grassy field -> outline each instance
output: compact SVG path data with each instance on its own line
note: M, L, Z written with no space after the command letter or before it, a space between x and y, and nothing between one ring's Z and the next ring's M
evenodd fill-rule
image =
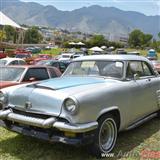
M0 160L83 160L96 160L96 158L92 157L89 153L85 147L78 148L62 144L49 144L49 143L32 138L24 136L14 133L8 131L0 127ZM119 134L117 144L114 151L113 152L115 156L115 157L111 159L132 160L136 159L134 160L142 159L140 155L141 151L145 150L160 151L160 121L156 118L152 120L133 130L125 132L123 132ZM130 157L126 156L130 154Z
M48 54L53 55L51 56L57 55L61 53L63 49L59 48L55 48L57 49L46 50L42 50L41 53L44 54Z

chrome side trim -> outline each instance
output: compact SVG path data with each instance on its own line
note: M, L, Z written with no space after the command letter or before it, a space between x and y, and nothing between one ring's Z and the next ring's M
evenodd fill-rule
M79 133L87 132L95 129L98 127L98 122L93 122L82 124L74 124L76 125L72 124L68 124L63 122L56 122L53 124L53 128L54 127L62 131L66 131L70 132Z
M130 130L137 127L146 122L156 117L157 115L157 113L154 113L150 115L146 117L145 117L142 119L134 123L127 128L126 129L126 130Z

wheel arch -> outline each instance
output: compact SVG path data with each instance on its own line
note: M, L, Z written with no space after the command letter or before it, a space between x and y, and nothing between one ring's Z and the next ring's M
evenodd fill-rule
M119 130L120 129L121 121L121 116L118 106L111 106L113 107L108 107L104 109L99 113L97 117L97 121L102 117L108 114L110 114L114 116L116 120L117 124L117 129Z

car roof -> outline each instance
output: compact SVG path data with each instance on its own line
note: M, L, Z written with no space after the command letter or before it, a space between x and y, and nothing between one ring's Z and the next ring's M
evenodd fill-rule
M24 61L24 60L20 58L15 58L7 57L0 60L5 60L9 61L18 60Z
M56 67L42 65L10 65L8 66L0 66L4 68L4 67L9 68L54 68Z
M129 61L134 61L132 60L139 61L145 61L150 62L148 59L142 56L132 55L93 55L89 56L85 56L79 57L72 61L90 60L114 60Z

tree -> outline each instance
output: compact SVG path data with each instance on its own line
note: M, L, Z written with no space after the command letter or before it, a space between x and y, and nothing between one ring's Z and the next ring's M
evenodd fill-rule
M153 37L151 34L143 34L142 39L142 44L144 47L149 46L151 41Z
M137 30L132 31L129 36L129 44L132 48L133 47L141 46L143 38L143 34L144 36L143 32L139 31L141 30L135 29Z
M29 29L28 29L25 34L24 42L30 44L35 44L40 43L43 39L42 35L40 34L37 27L33 27Z
M142 47L146 47L149 46L153 37L151 34L145 34L141 31L136 29L137 30L132 31L129 36L129 45L132 47L137 47L138 46L144 48Z
M5 38L6 40L6 32L4 30L0 30L0 42L2 42Z
M95 46L99 46L99 47L107 44L106 43L107 39L106 41L103 35L96 35L92 37L88 42L88 44L90 47Z
M11 26L7 25L4 27L4 29L6 33L6 41L10 41L14 42L15 40L16 35L17 33L16 29Z

